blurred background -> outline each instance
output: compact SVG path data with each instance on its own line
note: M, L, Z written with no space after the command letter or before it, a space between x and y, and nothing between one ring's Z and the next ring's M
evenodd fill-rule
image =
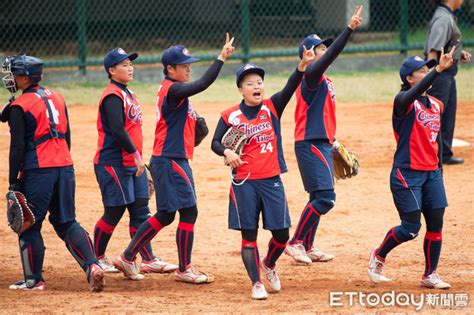
M79 76L101 64L106 52L118 46L130 52L135 51L140 53L138 64L159 64L162 51L171 45L180 43L188 47L192 54L206 60L214 59L225 42L225 31L236 37L235 42L237 50L233 58L241 62L253 61L257 58L281 57L296 56L298 43L309 34L316 33L322 37L335 36L346 26L357 4L363 4L363 26L355 32L344 53L375 53L390 52L399 56L413 50L420 54L426 37L429 22L437 4L436 0L237 0L181 0L167 1L145 0L58 0L24 1L0 0L0 23L2 31L0 35L0 56L22 53L32 54L43 59L48 69L59 68L74 72ZM466 0L458 15L465 48L474 45L474 0Z

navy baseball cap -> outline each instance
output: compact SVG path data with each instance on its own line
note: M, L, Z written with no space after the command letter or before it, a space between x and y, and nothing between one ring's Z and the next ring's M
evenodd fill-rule
M165 67L169 65L185 64L189 64L201 60L199 59L191 56L188 49L185 46L181 45L175 45L165 50L162 56L161 61L164 66Z
M131 61L135 60L138 56L138 54L136 53L127 54L122 48L116 48L107 53L104 59L104 67L107 73L108 73L108 69L128 58Z
M407 83L406 77L410 75L415 71L425 66L425 64L429 68L435 67L436 63L437 63L435 59L425 60L418 56L413 56L404 60L401 66L400 71L400 77L402 81L402 82Z
M322 40L319 36L315 34L311 34L302 41L299 46L299 54L300 60L303 56L304 48L305 46L308 51L311 47L315 46L314 47L313 49L320 45L320 44L324 44L328 47L333 43L333 39L329 38Z
M237 70L236 75L236 83L238 87L240 83L246 75L251 73L255 73L259 75L264 79L265 72L263 68L260 67L253 64L247 64L243 65Z

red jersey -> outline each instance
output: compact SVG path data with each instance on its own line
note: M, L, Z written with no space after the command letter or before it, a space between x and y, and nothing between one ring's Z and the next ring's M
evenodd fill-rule
M432 96L428 96L430 106L426 107L420 102L416 100L412 103L402 117L396 117L394 112L392 119L392 123L394 131L394 135L397 142L397 147L394 158L394 167L407 168L414 170L429 171L438 169L439 158L438 155L438 144L437 139L440 128L440 118L443 111L443 106L442 102Z
M45 89L39 86L35 86L24 91L10 106L20 106L23 110L25 119L26 149L23 162L23 169L61 167L73 165L73 163L65 136L69 125L67 114L66 104L64 98L59 94L49 89ZM43 90L52 112L54 122L58 137L52 137L48 109L43 98L36 92L41 88Z
M156 106L157 114L157 119L153 151L153 156L163 156L168 157L192 159L194 150L195 136L196 114L188 98L181 100L177 107L172 107L168 105L167 95L170 87L175 83L168 79L162 81L157 93L157 102Z
M141 108L137 97L130 89L123 89L111 82L104 91L99 102L97 125L98 135L98 146L94 160L94 164L131 167L136 166L133 156L124 150L122 146L114 140L111 134L110 128L103 112L102 101L109 95L117 95L123 102L123 107L125 119L124 128L141 156L143 145L143 125Z
M271 99L265 99L262 103L259 111L254 119L247 119L242 110L243 103L236 105L226 110L221 113L222 118L229 127L233 126L245 132L250 139L243 148L241 160L245 163L236 169L236 179L253 179L263 179L273 177L287 171L282 149L281 130L280 120Z
M316 89L312 90L307 87L304 77L296 91L296 98L297 100L295 112L295 141L316 139L327 140L330 144L335 140L336 126L336 121L335 94L332 81L327 76L322 75L320 83Z

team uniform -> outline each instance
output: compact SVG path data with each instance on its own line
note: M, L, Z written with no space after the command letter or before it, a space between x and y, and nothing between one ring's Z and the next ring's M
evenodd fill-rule
M20 289L43 290L45 286L42 274L45 248L41 232L42 224L49 210L49 220L59 237L65 242L66 246L86 274L92 291L101 291L104 285L102 269L97 265L97 259L94 254L93 245L87 233L75 219L75 179L73 163L70 153L70 130L66 104L62 96L50 89L36 85L41 79L42 63L38 58L24 56L7 57L6 63L10 63L7 72L13 77L19 75L27 75L33 84L23 90L23 94L10 104L8 117L12 138L10 150L10 190L20 190L25 196L36 220L34 225L19 235L19 243L24 275L24 280L11 285L9 289Z
M244 132L248 137L242 150L241 155L242 164L238 167L233 169L233 178L230 189L229 198L228 227L232 229L241 231L242 237L241 253L243 262L252 283L252 299L266 299L268 295L261 281L260 274L260 268L264 273L269 285L274 292L280 292L281 284L276 271L276 263L283 252L289 237L289 229L291 225L287 200L280 174L287 172L287 167L283 155L280 118L286 106L303 76L303 72L296 70L292 74L283 90L264 100L260 104L253 106L247 105L244 100L240 103L222 112L213 138L212 149L216 154L223 156L226 149L221 143L224 136L229 128L235 128ZM268 252L265 258L260 262L257 240L260 213L262 214L263 228L271 231L272 237L268 245ZM237 72L237 86L241 87L240 83L246 75L254 73L260 76L263 82L264 70L254 65L248 64L241 67Z
M175 273L175 280L192 283L208 283L214 281L212 276L198 272L192 268L191 260L194 237L194 226L198 215L195 187L191 168L188 161L193 157L196 121L197 116L188 98L206 89L216 78L223 64L222 60L215 60L206 73L198 80L187 83L173 80L166 71L168 66L185 65L199 60L190 56L188 51L182 44L171 47L164 52L162 62L165 68L165 78L161 83L157 93L157 118L152 156L150 162L150 171L154 184L157 209L157 213L142 224L125 251L114 263L129 279L141 280L143 276L138 274L133 262L138 251L143 248L144 244L154 238L161 229L174 221L176 212L181 213L176 233L176 242L178 250L179 266Z
M137 96L124 84L112 79L102 94L99 103L97 124L98 136L98 146L94 160L94 169L101 192L104 206L104 214L96 224L94 234L94 242L97 256L101 265L106 272L119 272L105 256L106 248L114 230L127 207L130 217L129 228L130 236L133 237L141 224L151 216L148 205L149 191L147 173L143 172L140 176L136 175L138 169L135 163L136 155L141 159L143 144L143 123L141 107ZM178 266L169 264L154 256L150 242L139 251L142 258L141 272L167 272L175 270ZM138 54L127 54L122 48L116 48L107 54L104 60L104 64L108 73L110 67L127 58L131 61L136 58Z
M328 261L333 259L334 255L322 252L313 245L321 216L327 214L335 205L336 195L334 189L333 151L337 124L336 119L336 99L333 81L324 73L330 65L337 57L349 39L353 30L348 26L336 40L328 39L322 40L315 34L308 36L300 45L300 57L303 48L317 47L323 44L329 47L326 53L306 68L304 77L296 91L295 130L295 152L299 169L305 190L309 193L309 200L302 213L296 230L286 249L286 253L299 262L308 263L315 261Z
M280 121L271 99L267 99L262 102L261 108L253 119L248 119L243 112L242 108L243 104L239 104L225 111L221 115L227 126L233 126L246 132L250 139L244 147L242 160L244 164L236 170L234 176L235 180L246 180L241 184L232 184L230 188L229 209L229 228L238 230L247 229L258 229L259 213L262 211L264 229L273 230L289 228L291 223L288 211L288 206L282 182L279 175L287 171L282 149Z
M373 250L371 254L368 270L369 277L375 283L392 281L381 273L387 254L398 245L416 238L421 227L421 213L425 217L427 228L424 241L425 271L420 284L425 287L436 288L447 288L451 286L442 281L436 272L441 250L443 217L447 202L441 168L441 136L440 132L441 118L443 111L443 103L432 96L420 96L430 85L439 74L434 70L424 77L422 81L407 91L401 91L395 100L392 118L392 123L397 146L390 178L390 186L394 202L401 220L401 224L390 229L387 233L381 245ZM418 57L411 57L404 64L413 60L415 70L420 68L427 64L431 68L435 63L433 59L429 64ZM401 70L402 81L405 76Z

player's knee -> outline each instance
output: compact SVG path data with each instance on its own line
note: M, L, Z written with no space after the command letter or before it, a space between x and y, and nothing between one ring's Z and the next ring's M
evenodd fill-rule
M74 220L64 223L53 223L53 225L54 229L57 234L62 240L66 241L72 233L79 229L83 230L82 228L76 220Z
M254 229L245 229L241 230L242 239L248 242L256 242L258 233L258 230Z
M104 215L102 216L102 220L103 220L108 224L112 226L116 226L118 224L122 217L126 208L126 206L116 206L112 207L106 206L104 210Z
M334 190L325 190L323 191L318 191L311 193L311 199L312 197L311 203L314 208L322 215L326 214L327 213L334 207L336 198L336 194L335 194Z
M197 208L196 206L192 206L194 207L184 208L179 210L180 216L180 222L183 222L191 224L195 224L197 218L198 212Z
M398 229L395 230L396 235L399 240L403 242L411 240L416 238L417 237L421 227L421 223L419 222L414 222L402 220L401 224Z
M444 221L444 208L441 208L437 209L432 209L428 211L425 212L426 223L427 227L427 231L432 232L442 232L443 225Z
M170 212L162 211L158 211L154 216L163 227L166 226L170 225L174 220L175 218L176 212Z
M129 206L130 218L131 225L139 225L150 217L150 211L148 205L148 201L146 198L145 200L141 199L137 199L135 203L131 204L134 206Z
M19 236L21 249L23 249L23 247L34 243L36 239L41 238L41 234L40 234L42 223L44 221L37 221L33 226L25 231Z
M272 230L271 232L273 237L275 241L281 244L285 244L289 239L289 230L287 227L286 229Z

